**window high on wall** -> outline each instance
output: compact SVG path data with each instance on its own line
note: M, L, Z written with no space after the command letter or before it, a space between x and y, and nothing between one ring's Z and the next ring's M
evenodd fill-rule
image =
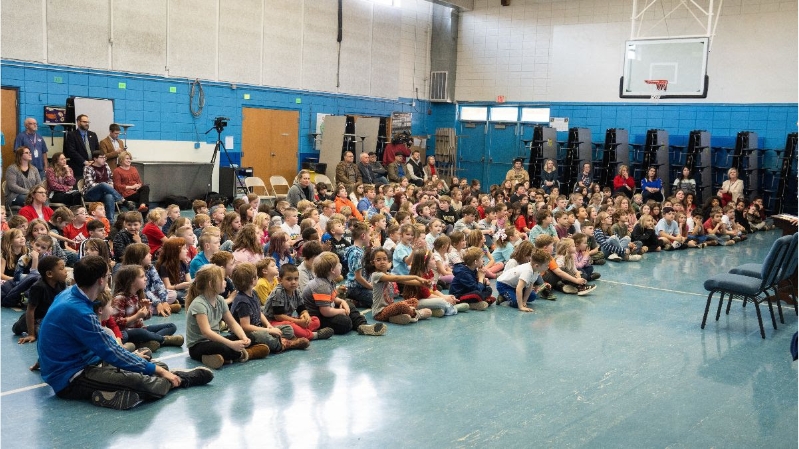
M488 108L486 107L465 106L460 108L460 114L459 119L462 121L487 121L488 117Z
M546 107L526 107L522 108L521 119L522 122L537 123L549 123L550 117L550 108Z

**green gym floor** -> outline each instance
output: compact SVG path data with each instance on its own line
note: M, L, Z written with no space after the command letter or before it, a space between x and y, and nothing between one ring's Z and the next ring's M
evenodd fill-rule
M502 306L404 326L390 325L386 337L367 337L353 334L313 343L309 349L270 356L264 360L223 367L208 386L176 391L161 400L124 412L98 408L87 402L59 400L37 374L26 369L37 359L34 345L18 345L9 328L20 312L9 309L0 311L3 331L1 383L3 448L98 447L412 447L650 447L797 448L797 364L791 361L789 345L798 323L792 308L785 308L785 322L772 329L765 304L766 340L761 339L754 308L734 301L731 313L714 322L713 308L705 330L699 328L706 300L703 279L742 263L762 260L780 231L754 234L748 241L732 246L646 255L641 263L610 263L597 269L603 275L594 294L581 297L559 294L556 302L536 301L532 315ZM163 348L155 354L173 368L195 367L185 348ZM185 313L169 317L183 334Z

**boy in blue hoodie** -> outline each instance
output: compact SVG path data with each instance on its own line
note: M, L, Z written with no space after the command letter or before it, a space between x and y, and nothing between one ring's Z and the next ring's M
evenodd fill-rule
M470 308L474 310L485 310L490 304L494 303L496 299L492 296L492 290L489 280L485 278L485 273L483 269L483 254L482 249L475 247L470 247L465 252L463 256L463 262L455 264L453 268L453 272L454 278L449 289L449 293L455 296L459 303L468 303Z

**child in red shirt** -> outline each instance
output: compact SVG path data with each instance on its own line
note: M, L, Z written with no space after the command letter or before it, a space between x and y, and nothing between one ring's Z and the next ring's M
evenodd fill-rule
M72 206L73 217L72 221L63 228L63 236L71 241L67 244L72 250L77 251L82 242L89 238L89 233L86 225L87 221L87 210L82 206Z
M147 215L148 222L142 230L142 234L147 237L147 242L150 248L150 254L155 255L167 238L162 231L162 227L166 222L167 217L165 209L157 208L149 212L148 217Z

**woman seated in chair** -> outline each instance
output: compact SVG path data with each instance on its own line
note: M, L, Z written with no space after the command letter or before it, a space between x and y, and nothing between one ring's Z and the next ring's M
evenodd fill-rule
M85 166L83 177L83 196L86 201L99 201L103 202L109 222L114 222L115 204L124 202L124 198L114 188L112 182L112 173L106 161L106 156L104 152L97 150L92 153L93 160L90 165Z
M732 202L734 205L738 200L738 199L743 197L744 191L744 184L742 180L738 178L738 172L736 168L730 168L728 171L728 179L723 182L722 186L717 195L721 198L722 207L726 206L727 203Z
M641 181L642 197L644 203L650 200L653 200L657 202L662 203L664 199L662 191L663 185L662 180L657 177L657 168L654 166L649 166L646 177Z
M627 165L621 164L618 169L618 173L613 180L613 192L614 196L618 193L622 193L629 198L633 197L635 186L635 182L633 177L629 175L629 169Z
M311 182L311 176L309 171L303 168L297 175L292 185L287 194L287 200L291 205L291 206L296 208L299 201L306 200L314 202L315 201L315 190L314 186Z
M32 188L29 192L25 200L25 206L20 209L19 215L23 216L30 222L35 219L40 219L48 223L54 211L46 205L47 197L47 189L43 183Z
M67 206L71 206L81 204L81 193L75 189L76 181L72 168L68 166L66 157L60 152L55 152L51 159L51 163L45 171L45 175L47 182L47 186L50 193L50 201L53 203L61 203Z
M33 187L41 183L41 179L38 170L32 163L32 154L30 149L24 146L21 146L14 150L15 158L14 164L9 165L6 170L5 177L6 182L4 195L6 196L6 204L17 206L24 206L26 197Z
M147 211L149 206L149 198L150 190L149 185L143 184L140 176L136 168L131 165L132 155L127 151L122 151L119 155L117 161L118 166L113 172L113 182L114 188L124 199L132 204L128 205L131 210L136 208L143 213Z
M546 194L549 194L552 188L556 187L560 188L560 184L558 180L558 172L554 160L550 159L546 159L544 166L541 173L542 183L542 188Z

